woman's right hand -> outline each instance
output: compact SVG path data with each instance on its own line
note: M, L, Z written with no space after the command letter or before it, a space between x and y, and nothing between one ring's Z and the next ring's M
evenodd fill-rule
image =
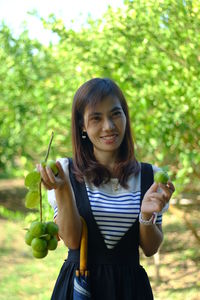
M58 169L58 175L55 176L53 172L50 167L46 166L47 167L43 167L41 163L36 166L38 171L40 172L42 180L42 182L44 186L47 190L58 189L63 187L64 185L69 184L69 178L67 178L59 161L56 161L56 165Z
M40 164L36 166L41 175L43 186L48 190L55 190L55 196L57 208L56 224L58 225L59 229L59 235L64 242L67 247L71 249L79 249L82 226L78 209L77 209L75 197L70 181L69 172L69 160L66 158L61 161L61 163L57 160L56 165L58 169L58 175L55 176L52 170L48 167L44 167Z

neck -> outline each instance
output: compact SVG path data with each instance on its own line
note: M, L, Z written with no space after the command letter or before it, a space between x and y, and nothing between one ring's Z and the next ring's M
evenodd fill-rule
M107 168L108 168L112 175L114 167L116 162L117 154L109 153L110 152L105 152L103 153L101 154L103 155L98 155L96 152L95 155L96 159L103 165Z

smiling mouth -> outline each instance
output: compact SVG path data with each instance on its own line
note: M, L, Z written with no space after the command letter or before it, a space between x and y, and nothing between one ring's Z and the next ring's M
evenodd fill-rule
M117 134L111 134L113 135L102 136L101 138L104 140L109 141L113 141L117 136Z

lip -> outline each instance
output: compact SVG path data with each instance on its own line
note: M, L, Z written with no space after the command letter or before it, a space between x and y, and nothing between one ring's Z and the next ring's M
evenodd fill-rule
M118 135L116 134L108 134L110 135L105 135L100 137L106 144L110 144L115 142Z
M109 134L102 136L100 137L102 138L109 138L116 137L118 135L115 133L111 133L113 134Z

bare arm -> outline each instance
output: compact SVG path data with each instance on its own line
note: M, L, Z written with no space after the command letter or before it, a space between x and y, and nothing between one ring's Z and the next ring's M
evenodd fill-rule
M71 186L69 177L64 172L60 163L56 162L59 172L58 176L55 177L52 171L49 167L43 168L40 164L39 169L42 177L42 181L45 187L49 190L54 189L55 191L56 200L58 209L58 213L56 217L56 222L59 228L59 235L64 242L67 247L71 249L78 249L80 245L80 239L81 235L82 225L79 213L77 208L73 191Z
M149 220L154 212L160 212L166 204L170 199L172 194L175 190L173 185L170 181L165 185L161 185L162 189L162 193L157 193L158 184L154 183L146 193L142 202L141 210L142 218L145 220ZM140 223L140 228L139 232L140 236L140 245L143 251L146 256L151 256L157 252L161 244L163 239L162 226L154 224L148 226Z
M140 224L140 245L143 250L144 254L147 256L151 256L155 254L158 250L162 242L163 238L162 228L161 225L155 225L155 224L147 226L142 224Z

